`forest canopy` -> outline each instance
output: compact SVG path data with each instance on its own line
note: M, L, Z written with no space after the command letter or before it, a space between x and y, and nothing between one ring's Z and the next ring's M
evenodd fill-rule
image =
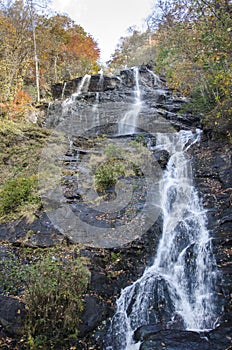
M9 103L17 103L26 102L40 98L48 95L51 84L64 81L88 73L92 73L98 71L98 66L97 61L100 55L100 51L92 36L86 33L83 28L66 15L50 13L46 3L42 7L32 0L17 0L15 1L0 1L0 92L0 101L2 109L9 107Z

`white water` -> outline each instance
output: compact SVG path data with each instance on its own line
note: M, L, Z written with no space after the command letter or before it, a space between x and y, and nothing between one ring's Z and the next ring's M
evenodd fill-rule
M137 124L137 120L139 113L141 109L141 95L139 83L139 71L138 67L134 67L133 69L135 82L135 88L134 92L135 96L134 102L132 106L128 112L126 112L122 119L119 121L118 126L118 135L126 135L135 133Z
M98 107L99 107L99 92L96 92L95 102L94 103L92 109L92 128L93 128L100 125L100 119Z
M67 84L65 81L63 86L61 98L63 100L64 99L64 95L66 87L66 83Z
M82 93L88 92L88 90L91 78L91 75L86 74L82 79L80 85L78 86L77 93L75 94L80 95Z
M160 79L160 77L151 70L147 69L147 70L150 74L154 81L153 84L155 87L159 87L163 85Z
M216 264L213 256L210 237L206 227L206 213L202 207L197 193L192 182L191 160L186 156L186 150L199 139L199 133L194 134L190 131L180 131L179 133L165 134L157 134L157 148L168 150L170 157L166 170L160 184L161 206L163 217L163 225L162 234L152 266L146 268L142 277L123 290L117 304L116 312L112 320L107 350L135 350L139 348L139 344L133 344L133 335L135 330L142 325L161 323L167 325L173 324L177 319L181 320L184 328L190 330L208 330L214 328L217 322L216 301L216 285L217 275Z
M99 72L100 75L98 85L100 91L104 90L103 89L104 79L104 73L102 68Z
M75 103L76 97L80 96L83 93L89 92L88 91L91 78L91 75L86 74L84 77L82 77L81 81L77 89L77 92L72 94L71 97L67 98L62 104L62 112L64 115L69 108L69 106ZM66 86L66 83L63 88L63 90L62 94L64 94L64 90Z

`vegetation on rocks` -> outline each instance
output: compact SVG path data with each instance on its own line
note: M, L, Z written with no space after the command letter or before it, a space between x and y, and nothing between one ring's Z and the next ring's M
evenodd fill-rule
M96 73L98 69L99 50L95 41L82 27L74 23L68 16L37 11L35 1L0 1L0 188L0 225L24 217L32 221L41 214L42 207L37 188L38 166L43 148L48 137L51 137L51 131L42 126L41 120L33 124L30 119L37 119L38 111L35 101L39 98L49 100L51 84L68 80L89 73ZM114 72L126 66L151 63L156 72L165 75L169 86L190 97L190 103L185 107L202 116L204 127L212 131L214 136L231 140L232 89L231 58L232 13L231 2L227 0L168 0L160 1L148 21L149 28L144 34L131 27L129 36L121 39L110 63L110 68ZM21 344L30 350L69 348L70 339L77 337L84 305L83 300L89 282L90 274L86 264L72 246L41 249L25 248L26 240L14 242L19 248L2 241L2 245L11 251L0 261L0 274L1 294L17 298L25 303L27 311L23 338ZM119 179L132 177L142 180L144 159L149 159L149 154L144 144L144 137L141 135L132 141L127 149L121 149L111 144L105 147L103 156L99 157L91 152L89 165L92 171L94 188L99 192L105 194L110 187L114 187ZM122 266L125 255L117 251L109 252L108 271L112 281L118 279L116 293L120 293L124 271ZM33 30L36 34L36 56L40 63L39 75L35 75L35 43L33 39ZM229 184L227 189L219 189L217 203L222 203L224 199L223 195L229 191ZM107 292L113 300L113 290L109 284L104 287L103 299ZM73 181L74 171L67 170L65 182ZM79 146L89 149L91 140L85 141L87 145L82 141ZM41 235L39 231L27 231L27 239L31 235ZM96 255L96 262L100 265L104 259L98 257L99 251ZM128 271L137 265L129 260ZM137 254L145 248L142 243ZM146 262L141 260L141 270ZM100 282L103 275L101 270L99 274ZM207 174L202 173L202 177L207 179ZM220 161L216 169L221 169ZM223 178L230 176L218 174ZM225 223L228 218L224 213ZM113 264L118 269L112 270Z
M89 280L90 274L87 268L81 259L76 257L74 251L68 251L63 248L58 248L46 250L35 250L26 248L18 251L18 255L9 254L1 263L0 281L3 288L3 293L7 295L14 295L24 302L27 309L24 328L24 335L22 339L22 343L29 346L30 349L44 349L45 347L51 349L64 345L68 346L70 339L77 336L80 319L83 309L83 296L86 290Z
M33 175L26 178L22 177L17 177L6 181L0 190L0 215L2 216L19 211L20 211L23 205L28 204L26 205L33 204L37 204L40 202L39 198L36 194L34 188L36 187L37 175Z
M113 144L108 144L104 149L103 156L92 156L90 162L92 170L92 173L94 173L94 186L97 192L104 193L109 189L115 186L119 178L123 178L142 176L142 169L141 167L143 163L144 157L150 157L151 155L147 148L140 142L144 139L139 135L130 145L125 148L119 147Z
M0 123L0 145L1 149L0 162L0 222L4 222L19 218L24 215L30 217L36 210L40 208L40 201L37 188L37 180L38 166L42 148L46 139L51 132L45 128L42 128L34 124L29 123L15 122L3 119Z

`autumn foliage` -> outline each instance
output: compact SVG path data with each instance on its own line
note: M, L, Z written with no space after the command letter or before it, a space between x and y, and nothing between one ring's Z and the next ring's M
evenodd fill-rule
M92 36L86 33L82 27L76 24L67 15L50 14L48 8L43 13L37 9L36 4L32 1L25 1L18 0L8 2L0 1L0 97L1 115L8 111L12 112L14 116L20 106L36 100L35 50L37 58L39 70L39 76L40 94L41 98L49 98L50 88L53 83L60 82L98 70L98 66L97 62L100 52Z

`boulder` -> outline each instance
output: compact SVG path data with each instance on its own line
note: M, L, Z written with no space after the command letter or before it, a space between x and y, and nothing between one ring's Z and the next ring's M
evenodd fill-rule
M161 168L161 169L165 169L170 157L169 152L165 150L155 150L153 154L154 155L154 159L158 162Z
M18 335L22 335L23 333L23 329L25 314L25 308L24 304L17 299L1 295L0 296L0 323L3 327L4 331L12 336Z

